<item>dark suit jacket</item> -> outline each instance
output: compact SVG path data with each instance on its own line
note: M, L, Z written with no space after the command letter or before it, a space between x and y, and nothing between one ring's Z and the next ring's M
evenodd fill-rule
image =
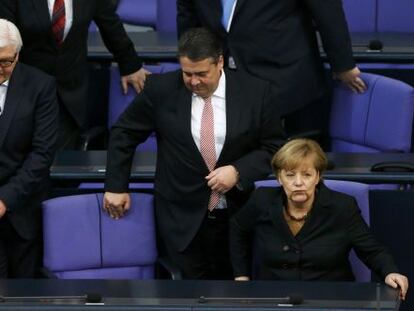
M0 117L0 198L5 204L8 209L8 218L21 237L28 239L34 237L38 230L40 222L40 203L45 197L48 183L49 169L54 157L54 149L57 133L58 107L56 93L56 87L54 79L48 75L34 68L18 63L15 68L10 79L3 113Z
M20 54L20 61L38 68L55 77L57 82L59 100L73 116L79 126L84 126L87 121L87 109L88 105L87 98L88 85L87 56L87 38L89 25L93 19L98 26L107 48L114 54L116 60L119 64L122 76L137 71L141 66L132 43L126 34L119 17L115 13L115 9L110 0L73 0L73 25L62 46L58 48L55 42L51 28L51 20L48 7L47 0L0 0L0 17L10 20L19 28L23 41L23 48Z
M255 251L258 279L300 280L350 281L354 279L348 257L352 247L360 259L376 273L383 278L391 272L398 272L391 256L385 248L377 242L361 215L355 199L350 196L328 189L325 185L320 184L318 190L315 201L309 217L297 235L293 236L284 218L283 212L284 192L282 188L260 188L253 194L248 202L234 217L231 221L230 242L231 253L235 276L250 275L251 266L250 261L251 254L249 245L250 239L254 234Z
M191 132L191 104L192 94L184 85L181 70L159 76L153 75L147 80L145 89L131 104L112 129L109 145L106 190L113 192L127 192L130 168L136 144L144 141L151 132L156 131L158 147L155 187L156 213L157 220L162 236L178 250L184 250L194 237L200 226L206 213L210 192L205 179L209 171L193 139ZM253 186L253 182L270 174L270 159L281 143L281 131L279 118L269 100L269 84L261 80L242 74L226 71L226 112L227 126L225 142L216 167L232 164L237 168L240 174L240 179L244 192L233 189L226 194L228 208L232 211L245 201Z
M353 68L355 64L353 60L349 34L342 7L342 0L325 1L317 0L238 0L229 33L227 33L221 23L222 9L221 0L177 0L178 17L177 24L179 35L192 27L206 27L220 36L225 43L226 52L233 56L238 67L255 76L272 82L277 98L282 105L281 110L282 115L289 113L317 98L324 92L325 88L322 65L320 60L313 22L314 21L322 37L324 46L329 58L333 71L338 72Z

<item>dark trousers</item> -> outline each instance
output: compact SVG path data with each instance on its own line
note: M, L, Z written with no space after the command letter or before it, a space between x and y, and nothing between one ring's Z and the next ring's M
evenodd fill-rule
M166 243L165 248L168 257L180 270L184 279L207 279L218 280L233 279L233 274L230 260L229 249L229 218L227 209L223 210L215 210L212 212L208 212L197 234L191 243L183 252L179 252L173 249L170 244Z
M6 213L0 220L0 278L34 278L41 264L41 246L40 237L30 240L23 239L17 232L11 224Z
M76 149L80 138L81 130L74 119L65 107L61 104L59 107L59 124L57 144L57 150L71 150Z

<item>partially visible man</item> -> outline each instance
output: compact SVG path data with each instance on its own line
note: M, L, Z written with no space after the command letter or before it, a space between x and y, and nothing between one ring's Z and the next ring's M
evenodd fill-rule
M54 154L54 150L57 134L58 106L54 79L41 71L26 65L18 63L20 50L22 46L21 36L16 26L8 21L0 18L0 278L30 278L34 276L38 266L41 252L40 203L47 193L49 170Z
M269 83L242 73L223 70L223 58L221 45L217 38L206 29L197 28L189 31L180 38L178 50L182 70L148 78L144 92L137 96L112 129L108 153L106 191L104 198L104 207L113 218L120 218L130 207L130 199L127 192L131 165L136 145L145 141L152 131L156 131L158 147L155 183L155 212L161 240L165 246L167 255L182 271L184 278L193 279L232 279L228 245L228 219L247 199L254 187L254 181L268 176L270 172L270 160L273 152L279 147L283 140L279 118L274 103L270 102Z
M296 132L326 127L328 112L320 101L327 92L325 73L319 53L315 28L319 31L330 64L335 76L356 92L363 92L366 86L360 77L360 72L353 59L350 39L341 0L259 0L177 0L177 27L179 36L191 27L207 27L224 41L225 47L224 55L228 67L237 70L244 70L255 77L270 81L282 116L286 117L285 129L290 134L297 134Z
M24 44L20 57L21 62L40 69L56 78L60 111L60 116L58 143L58 149L72 149L76 147L82 131L89 126L88 103L88 91L89 81L87 57L87 42L89 26L92 21L96 23L106 46L113 55L120 68L122 88L126 94L129 83L138 92L142 90L146 77L149 72L144 69L131 41L124 30L121 20L115 11L116 7L113 0L28 0L0 0L0 18L4 18L14 23L20 31Z

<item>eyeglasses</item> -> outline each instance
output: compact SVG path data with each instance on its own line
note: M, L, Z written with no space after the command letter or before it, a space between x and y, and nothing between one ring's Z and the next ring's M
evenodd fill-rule
M0 67L5 68L9 67L13 64L16 59L17 55L17 53L16 53L11 61L10 59L8 60L0 60Z

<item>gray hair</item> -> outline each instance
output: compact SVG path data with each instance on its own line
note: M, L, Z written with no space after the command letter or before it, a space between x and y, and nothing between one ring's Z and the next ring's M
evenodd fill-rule
M22 39L20 33L18 29L13 23L9 21L4 19L0 19L0 48L8 46L16 46L16 50L17 54L21 50L23 43L22 44Z

